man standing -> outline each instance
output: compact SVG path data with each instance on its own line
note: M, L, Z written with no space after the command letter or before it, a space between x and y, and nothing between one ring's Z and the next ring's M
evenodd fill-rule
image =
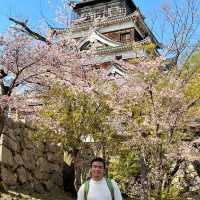
M116 182L113 180L108 179L104 178L105 171L106 165L104 159L98 157L98 158L93 159L91 162L91 179L85 183L81 186L78 192L78 200L122 200L121 192L120 191Z

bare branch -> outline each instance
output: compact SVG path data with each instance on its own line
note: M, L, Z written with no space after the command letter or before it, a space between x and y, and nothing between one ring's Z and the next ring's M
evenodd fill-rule
M19 29L23 32L25 32L29 35L37 40L43 41L44 42L50 45L51 43L47 38L38 33L33 31L27 26L26 22L19 21L13 18L9 17L9 20L13 22L18 25L19 25L24 29Z

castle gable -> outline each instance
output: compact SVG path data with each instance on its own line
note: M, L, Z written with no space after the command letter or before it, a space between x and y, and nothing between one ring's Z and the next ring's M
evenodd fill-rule
M97 31L95 31L90 34L92 35L90 35L81 41L79 45L79 48L83 50L86 49L88 49L93 43L97 43L96 44L97 49L99 47L104 47L108 46L113 47L121 46L122 44L118 42L112 40L102 34Z

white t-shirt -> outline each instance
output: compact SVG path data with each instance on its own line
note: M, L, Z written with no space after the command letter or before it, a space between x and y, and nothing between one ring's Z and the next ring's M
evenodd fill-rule
M87 198L87 200L112 200L112 198L111 193L107 185L106 179L104 178L99 181L94 181L92 178L89 182L89 190ZM113 179L112 181L111 179L114 190L114 194L115 200L122 200L121 192L120 191L117 184ZM78 192L78 199L76 200L84 200L84 183L80 188Z

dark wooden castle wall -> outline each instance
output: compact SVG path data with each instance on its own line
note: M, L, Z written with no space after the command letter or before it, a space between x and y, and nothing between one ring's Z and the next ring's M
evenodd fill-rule
M123 42L124 43L129 42L134 40L134 29L132 28L130 29L126 29L112 32L104 33L104 35L112 40L119 42Z
M131 13L135 10L135 8L130 2L130 0L112 0L110 1L103 1L93 5L88 5L81 8L75 10L79 17L86 17L88 21L91 21L98 17L104 17L113 18L121 15L124 16L125 16Z

